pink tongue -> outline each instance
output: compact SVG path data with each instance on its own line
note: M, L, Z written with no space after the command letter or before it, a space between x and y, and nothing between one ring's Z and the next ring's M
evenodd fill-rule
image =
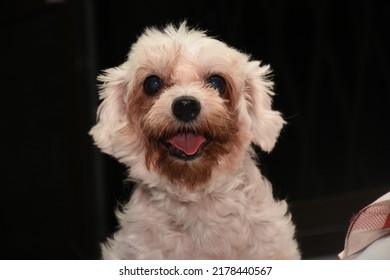
M181 133L168 140L168 142L172 144L175 148L180 150L184 152L187 155L192 155L196 153L201 145L207 140L203 137L203 136L190 133Z

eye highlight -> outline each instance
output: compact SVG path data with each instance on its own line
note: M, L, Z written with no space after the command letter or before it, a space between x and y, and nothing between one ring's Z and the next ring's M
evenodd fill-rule
M218 75L215 74L215 75L210 76L206 81L209 86L217 90L218 90L221 95L224 93L226 86L226 81L222 76Z
M153 95L157 93L162 87L163 86L163 82L159 77L155 75L151 75L146 78L143 84L144 92L148 95Z

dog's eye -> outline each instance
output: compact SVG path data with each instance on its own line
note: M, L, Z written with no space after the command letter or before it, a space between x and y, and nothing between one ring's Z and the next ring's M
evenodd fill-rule
M220 94L223 94L226 86L226 82L224 78L218 75L211 75L207 80L208 85L215 89L219 91Z
M146 78L143 85L144 88L144 92L148 95L153 95L157 93L161 88L163 86L163 82L162 81L159 77L155 75L151 75Z

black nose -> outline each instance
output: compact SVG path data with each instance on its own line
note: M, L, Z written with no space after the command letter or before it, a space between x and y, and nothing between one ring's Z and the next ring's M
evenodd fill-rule
M188 122L195 119L198 115L200 111L201 107L199 102L196 98L189 96L182 96L175 99L172 105L172 109L173 113L177 119L182 120L180 121Z

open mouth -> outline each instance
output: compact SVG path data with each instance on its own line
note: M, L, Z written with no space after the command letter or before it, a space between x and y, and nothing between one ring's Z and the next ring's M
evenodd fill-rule
M193 132L182 132L184 133L179 133L170 138L163 141L164 146L169 150L170 155L179 159L184 160L192 160L198 157L202 154L204 147L210 142L210 138L206 135L197 134Z

